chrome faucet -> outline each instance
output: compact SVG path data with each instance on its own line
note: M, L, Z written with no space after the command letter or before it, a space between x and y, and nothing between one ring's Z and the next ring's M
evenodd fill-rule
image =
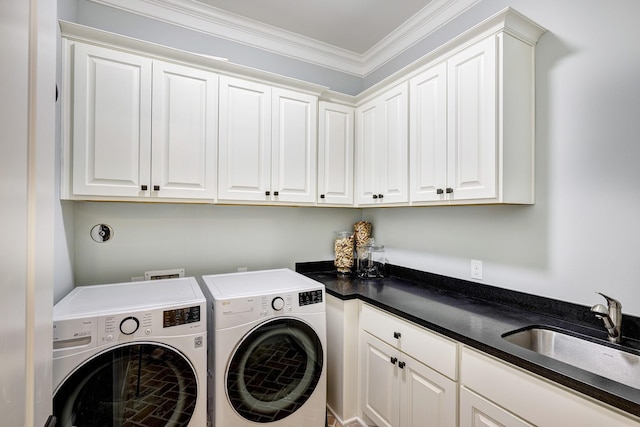
M622 324L622 304L617 300L601 293L597 292L606 299L608 308L601 304L596 304L591 308L591 312L598 318L602 319L607 330L608 334L608 341L615 343L620 343L622 336L621 330Z

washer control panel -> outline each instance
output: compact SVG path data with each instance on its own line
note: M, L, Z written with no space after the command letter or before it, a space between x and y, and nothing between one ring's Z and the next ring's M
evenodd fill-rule
M198 322L201 320L201 316L200 305L195 306L187 307L168 310L163 310L163 328L178 326L191 323Z
M298 293L298 300L299 306L304 306L314 304L318 304L323 302L323 293L321 289L316 290L308 291Z

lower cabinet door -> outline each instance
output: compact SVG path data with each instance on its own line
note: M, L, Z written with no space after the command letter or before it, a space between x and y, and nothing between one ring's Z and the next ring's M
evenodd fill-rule
M379 427L394 427L399 426L399 393L398 370L398 352L392 347L363 331L361 335L362 356L361 363L361 377L363 412Z
M463 386L460 389L460 427L534 427L533 425L519 418L513 414L476 394Z
M457 426L456 413L456 397L457 387L455 382L405 354L401 353L398 364L400 371L400 427L453 427Z
M361 374L362 408L365 415L379 427L457 427L457 387L455 382L366 332L361 332Z

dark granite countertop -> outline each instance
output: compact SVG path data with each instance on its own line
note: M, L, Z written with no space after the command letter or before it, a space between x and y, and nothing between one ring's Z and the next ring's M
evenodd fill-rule
M636 416L640 416L640 390L630 387L536 353L508 342L501 337L505 333L534 325L542 325L560 328L587 336L591 339L613 347L618 346L607 342L605 329L593 316L586 307L485 285L394 266L388 266L388 277L368 280L353 278L337 278L335 271L331 271L332 262L297 263L296 270L325 285L327 293L343 300L359 299L429 329L536 374L585 394ZM638 318L624 316L623 330L625 337L625 345L640 349L640 341L626 337L637 338L640 323Z

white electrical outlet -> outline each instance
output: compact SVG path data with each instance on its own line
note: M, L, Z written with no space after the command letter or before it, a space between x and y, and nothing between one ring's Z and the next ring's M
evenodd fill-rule
M482 280L482 261L478 260L471 260L471 272L470 274L472 279Z
M247 272L248 270L248 268L246 267L238 267L237 271L240 272Z

